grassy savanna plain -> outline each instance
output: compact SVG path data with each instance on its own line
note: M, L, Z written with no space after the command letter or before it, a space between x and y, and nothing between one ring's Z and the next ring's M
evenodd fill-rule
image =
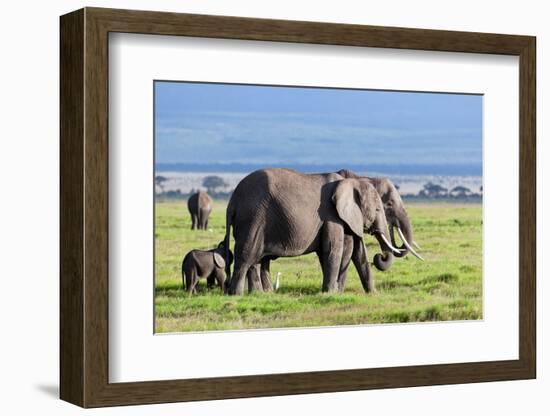
M410 255L396 261L388 271L382 273L371 266L376 287L375 294L365 295L354 266L350 264L345 292L332 294L321 293L322 274L315 254L291 258L281 258L271 263L272 276L280 272L280 287L276 293L255 293L237 297L224 296L217 288L207 291L205 279L201 279L198 286L198 294L190 296L182 289L181 264L184 255L192 249L209 249L214 247L224 238L226 201L215 201L207 231L192 231L186 201L156 203L155 256L155 329L156 333L219 330L237 330L255 328L277 328L459 320L482 319L482 204L428 203L405 203L413 224L416 240L422 247L421 254L427 260L423 263ZM370 261L379 248L373 236L364 236Z

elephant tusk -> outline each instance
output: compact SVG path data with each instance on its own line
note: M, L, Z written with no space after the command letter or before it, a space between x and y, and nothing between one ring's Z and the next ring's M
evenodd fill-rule
M392 246L392 245L382 233L379 233L379 234L381 238L384 242L395 254L399 254L401 253L399 250Z
M411 253L418 258L423 261L425 260L410 246L410 245L403 234L400 228L401 227L397 227L398 232L400 237L404 244Z
M412 242L415 247L420 250L422 250L422 249L417 242L413 240L413 242Z

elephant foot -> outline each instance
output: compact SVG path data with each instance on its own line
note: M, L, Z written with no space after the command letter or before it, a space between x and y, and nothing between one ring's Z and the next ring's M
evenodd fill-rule
M242 285L236 285L236 287L233 285L231 285L228 290L227 293L228 295L233 296L242 296L244 292L244 287L243 289Z
M330 287L322 287L322 292L325 293L336 293L342 291L336 286L332 286Z

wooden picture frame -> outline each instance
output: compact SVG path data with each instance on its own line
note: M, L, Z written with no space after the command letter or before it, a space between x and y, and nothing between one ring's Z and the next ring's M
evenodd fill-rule
M86 8L62 16L60 20L61 111L60 222L60 398L83 407L91 407L313 393L536 378L536 208L535 87L536 41L534 37L524 36L337 24L92 8ZM108 95L108 36L110 32L287 42L492 54L514 55L519 57L520 183L519 268L519 360L514 360L297 373L122 383L109 383L108 374Z

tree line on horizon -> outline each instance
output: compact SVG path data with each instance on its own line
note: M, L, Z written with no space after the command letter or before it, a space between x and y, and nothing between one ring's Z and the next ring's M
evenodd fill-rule
M429 182L424 184L422 189L416 194L402 194L402 197L406 199L447 199L470 200L478 200L482 199L483 193L483 186L480 186L478 192L473 192L470 188L460 185L458 185L450 189L446 188L441 185ZM398 185L395 186L399 189Z
M416 194L410 193L401 195L404 199L423 200L467 200L474 201L481 200L483 195L483 186L480 186L478 192L473 192L470 188L460 185L458 185L450 189L446 188L441 185L431 182L424 184L422 189ZM226 190L229 185L222 177L215 175L208 175L203 178L202 185L206 190L210 196L216 199L229 199L233 190ZM185 199L192 195L200 190L193 188L189 193L183 193L180 189L172 190L165 190L165 184L170 179L158 174L155 178L155 193L157 197L168 199ZM398 190L400 185L395 184Z

